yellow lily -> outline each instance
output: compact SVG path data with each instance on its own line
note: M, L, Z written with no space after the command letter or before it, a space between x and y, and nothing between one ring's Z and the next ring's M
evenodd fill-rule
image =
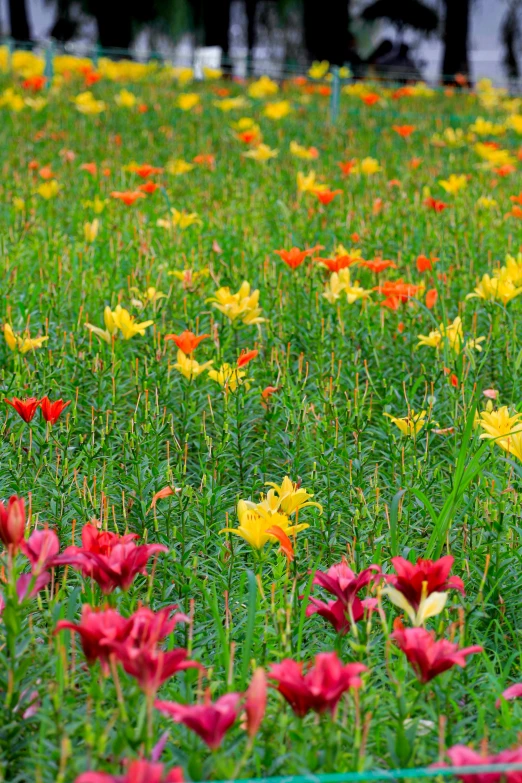
M136 287L131 287L129 291L137 296L131 300L131 304L139 309L143 308L148 304L155 304L162 299L168 296L152 286L149 286L146 290L142 292Z
M264 113L265 116L271 119L276 120L282 119L292 112L292 107L289 101L283 100L284 101L266 103Z
M134 317L129 312L129 311L119 305L118 304L112 314L115 324L120 330L122 332L123 338L127 340L138 334L143 336L145 333L145 329L153 324L153 320L148 320L141 323L137 323Z
M189 163L181 159L175 159L167 162L166 167L165 166L167 172L172 175L177 176L187 173L194 168L194 164Z
M192 359L179 349L178 348L177 357L177 361L174 368L189 380L197 377L209 367L213 364L213 360L211 360L201 364L196 360Z
M426 422L426 411L422 411L416 414L411 410L408 416L402 418L398 418L388 413L383 414L390 419L396 425L404 436L412 437L418 434Z
M247 375L245 371L238 368L237 365L231 365L228 363L223 363L218 370L213 369L208 372L209 377L220 385L227 391L235 392L239 385L245 385L246 390L249 388L249 384L242 379Z
M45 200L49 200L57 195L60 189L60 185L56 179L53 179L46 182L41 183L37 189L38 194L44 198Z
M299 192L315 192L328 189L327 184L321 184L316 181L316 173L312 169L307 175L300 171L297 174L297 187Z
M183 93L178 96L177 102L177 106L184 111L189 111L193 108L200 103L200 98L199 94L195 93Z
M261 143L255 148L243 153L243 156L260 162L264 163L278 155L278 149L271 149L267 144Z
M97 218L90 222L86 222L83 227L84 231L84 235L86 242L93 243L97 237L99 230L100 222Z
M249 501L240 500L237 505L238 527L234 528L229 527L222 529L220 533L229 532L242 538L259 552L268 542L275 543L278 537L266 531L275 526L279 527L287 537L291 537L310 526L305 523L292 525L290 519L285 514L261 514L257 505Z
M262 310L259 306L259 290L257 289L251 292L250 284L245 280L236 294L232 294L229 287L222 287L216 291L215 295L206 300L212 302L214 307L220 311L232 321L241 320L245 325L249 325L263 323L265 320L261 315Z
M249 97L258 99L262 99L277 94L279 90L278 84L267 76L263 75L256 81L251 84L248 90Z
M43 336L32 338L28 335L25 337L21 337L17 334L15 334L10 324L6 323L4 325L4 337L7 344L11 351L18 351L23 354L39 348L49 339L48 336Z
M443 187L446 192L455 195L459 191L465 188L467 184L467 180L466 175L459 175L451 174L447 180L439 180L439 184Z
M481 280L475 288L473 292L467 295L465 299L476 298L480 298L489 301L500 300L505 306L522 292L522 287L517 287L511 278L504 276L492 277L488 274L484 274Z
M405 611L414 626L420 626L424 624L426 620L442 612L446 604L448 593L444 592L434 592L426 596L425 584L427 588L427 583L423 583L423 592L419 606L417 610L412 606L403 594L395 588L389 585L382 589L382 593L388 596L394 605Z
M303 508L313 506L319 508L322 512L322 507L319 503L309 500L314 496L298 484L291 481L291 479L286 475L280 485L273 482L266 482L266 485L272 488L267 494L266 498L258 505L258 509L262 508L274 513L280 511L289 516Z
M114 98L117 105L122 108L132 108L136 105L137 101L137 97L131 92L123 88Z
M323 61L314 61L308 72L308 76L313 79L319 80L324 78L328 72L330 67L330 63L325 60Z

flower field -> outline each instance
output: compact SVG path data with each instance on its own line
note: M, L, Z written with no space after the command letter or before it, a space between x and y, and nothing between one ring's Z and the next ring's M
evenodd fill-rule
M325 64L315 64L306 78L236 82L207 69L199 82L188 68L55 56L52 75L36 55L0 49L1 331L0 538L2 542L0 646L0 780L14 783L160 783L496 763L522 763L522 532L519 494L522 478L522 180L522 102L482 81L473 92L341 81L338 117L330 112L336 85ZM520 781L522 772L459 775L463 781Z

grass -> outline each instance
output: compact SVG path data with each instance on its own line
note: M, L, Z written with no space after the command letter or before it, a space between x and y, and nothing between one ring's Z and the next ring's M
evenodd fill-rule
M337 715L296 718L278 693L269 691L267 712L252 750L244 760L246 738L238 720L219 750L211 753L195 734L154 710L152 737L147 734L146 702L134 679L115 667L109 678L85 664L77 635L53 632L59 619L78 621L83 603L101 606L106 602L97 585L70 567L53 568L53 580L18 612L3 615L0 685L5 704L0 728L0 760L4 781L72 781L87 768L121 775L121 761L147 755L166 730L169 735L160 759L168 769L179 764L191 780L347 771L427 766L457 742L497 752L518 742L522 706L515 701L494 706L502 690L520 678L521 577L520 463L474 429L474 411L486 408L485 388L499 390L498 404L520 410L520 297L508 304L466 298L480 277L520 250L520 220L509 214L519 187L519 138L506 120L518 110L503 96L487 103L488 94L414 95L398 99L379 87L380 103L367 107L358 95L342 95L338 123L327 123L329 98L288 83L282 91L294 110L280 121L264 117L265 99L225 113L217 105L216 86L245 97L247 87L229 82L194 83L184 88L154 72L140 82L120 84L104 78L90 89L107 107L100 115L81 115L70 100L84 89L82 76L72 75L40 93L48 102L39 111L0 106L2 320L16 331L49 336L42 348L21 354L0 342L1 396L64 398L72 403L50 429L38 414L28 426L6 405L0 424L1 496L24 496L31 510L31 526L54 528L63 548L80 542L80 529L93 518L111 531L130 532L169 548L126 592L116 591L109 600L127 618L143 603L155 610L174 603L191 618L168 637L167 647L184 646L208 671L189 669L163 684L158 698L193 704L208 686L213 699L247 687L254 669L291 657L304 662L334 649L343 661L365 663L364 688L341 701ZM378 611L342 637L318 615L305 617L313 570L326 570L345 556L356 573L375 562L390 574L392 556L437 558L449 552L455 557L453 572L464 579L466 596L451 592L445 609L426 626L464 646L479 644L485 651L421 687L403 655L388 639L397 610L383 594ZM303 485L323 507L298 512L310 527L297 536L293 563L274 545L258 556L245 540L219 531L237 525L237 500L258 500L268 481L280 483L286 474ZM434 309L427 309L423 291L394 310L380 306L384 296L375 290L367 301L329 303L322 295L330 273L311 258L292 271L273 251L323 245L328 258L339 243L369 259L381 256L398 264L379 275L353 265L350 274L368 291L386 279L399 279L439 291ZM196 360L234 363L244 349L260 351L246 369L249 383L228 391L204 374L189 381L174 369L177 348L163 337L187 329L212 335L197 348ZM215 168L197 163L187 174L154 176L161 188L129 207L109 196L112 191L134 190L143 180L125 168L133 161L162 167L203 154L215 155ZM234 325L207 300L223 285L236 292L244 279L259 291L264 324ZM105 343L85 328L86 321L103 328L103 309L120 304L153 325L142 335ZM467 336L486 336L481 352L417 347L418 338L459 315ZM230 125L246 115L258 121L265 143L280 154L263 164L247 158ZM434 143L447 127L468 129L479 116L507 125L504 136L465 137L461 147ZM496 141L514 157L514 172L503 176L484 166L474 147L477 140ZM297 192L296 173L311 171L341 193L324 208L313 194ZM427 411L427 425L414 437L405 437L384 413L403 418L410 409ZM197 213L203 224L165 231L156 221L167 217L170 207ZM343 177L338 162L371 156L380 163L380 172ZM38 194L41 166L50 165L61 190L48 201ZM437 183L452 173L470 175L465 188L451 196ZM167 295L138 312L130 301L150 286ZM114 103L123 86L149 107L144 113ZM300 160L288 152L291 140L320 151L317 160ZM189 288L168 272L185 269L209 271ZM196 92L202 102L189 112L176 107L179 92ZM440 213L425 207L426 189L451 206ZM85 242L83 225L98 216L101 229L93 242ZM434 269L420 274L415 263L420 254L439 257ZM17 76L5 75L3 86L27 97ZM151 505L155 493L168 485L182 490ZM398 137L392 125L415 125L410 138ZM108 200L99 216L87 205L97 197ZM497 200L490 210L476 205L483 195ZM278 388L263 407L261 393L269 385ZM38 709L24 719L24 706L34 698ZM97 163L94 177L79 166ZM453 388L444 367L459 379Z

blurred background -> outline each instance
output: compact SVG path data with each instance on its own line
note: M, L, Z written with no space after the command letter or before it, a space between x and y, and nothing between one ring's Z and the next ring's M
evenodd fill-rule
M328 60L332 64L349 65L354 75L408 80L421 78L429 82L471 83L482 77L491 78L495 84L519 88L522 68L521 36L522 24L522 0L349 0L182 0L0 0L0 32L18 41L46 42L52 39L73 53L86 54L96 45L130 51L130 56L142 60L156 53L178 65L191 65L198 52L206 50L215 65L225 65L235 77L266 73L276 78L285 75L288 69L304 71L312 61Z

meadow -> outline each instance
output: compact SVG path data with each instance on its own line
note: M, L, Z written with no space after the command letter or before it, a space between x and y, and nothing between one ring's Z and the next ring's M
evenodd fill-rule
M522 532L518 494L522 478L522 252L522 101L480 80L473 90L370 84L343 79L338 117L330 118L332 83L327 64L315 64L307 77L234 81L208 69L198 82L189 68L55 56L53 76L36 55L0 49L0 270L1 492L0 779L10 783L158 783L521 761ZM518 781L522 772L459 776L463 781Z

